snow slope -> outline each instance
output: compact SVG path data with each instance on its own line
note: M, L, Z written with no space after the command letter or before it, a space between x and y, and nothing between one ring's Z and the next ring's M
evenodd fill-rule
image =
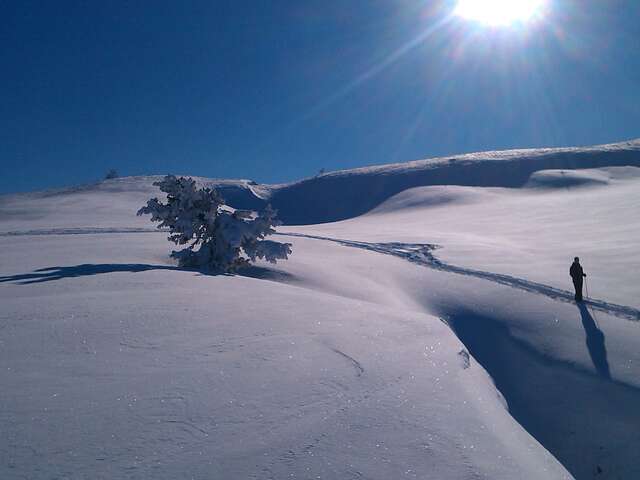
M585 268L593 274L587 279L593 295L639 308L640 300L637 273L640 269L638 250L640 235L640 167L608 167L596 170L546 171L537 172L525 188L479 188L455 186L431 186L407 190L393 197L368 214L349 221L305 227L304 232L317 232L321 235L378 242L436 243L445 247L437 253L439 258L453 264L496 273L509 274L558 288L567 288L568 267L574 256L583 257ZM567 177L574 177L575 185L567 185Z
M332 172L288 184L276 185L263 185L247 180L224 180L195 177L202 185L213 186L221 191L229 205L243 209L261 209L269 202L278 212L285 224L316 224L348 219L364 214L398 193L414 187L436 185L453 185L514 188L524 186L534 172L552 169L582 169L618 166L640 166L640 139L616 144L577 148L557 148L485 152ZM28 228L45 229L55 224L57 228L96 227L106 229L123 228L148 229L148 221L130 216L130 208L144 203L150 196L159 194L159 190L151 185L162 176L127 177L104 181L96 184L42 192L13 195L0 195L0 232L24 231Z
M99 183L40 192L8 195L0 195L0 233L48 233L53 227L59 231L93 228L102 231L156 231L146 218L141 218L132 213L132 209L140 208L151 197L161 195L159 189L152 184L163 177L162 176L125 177L108 180ZM222 193L229 204L236 205L241 204L250 209L260 208L264 203L260 198L266 187L253 184L246 180L219 180L194 177L201 185L214 186Z
M325 242L293 238L299 254L277 274L262 269L245 276L207 276L173 269L161 261L166 248L162 235L106 234L20 238L23 248L37 253L15 256L16 238L3 238L3 267L8 273L35 272L3 283L2 380L2 478L19 478L325 478L568 478L560 465L510 418L488 376L474 361L466 368L462 345L441 321L425 312L403 294L395 277L414 267L401 260L369 252L357 252ZM378 281L361 282L362 273L374 269L388 273ZM60 267L36 273L42 266Z
M539 149L485 152L334 172L274 189L268 199L279 211L286 224L310 224L336 221L354 217L367 212L392 196L409 188L431 185L455 185L478 186L519 187L527 182L531 174L539 170L591 168L611 166L640 166L640 139L628 142L584 148Z
M260 478L474 479L635 478L639 475L640 417L639 290L636 273L640 264L640 175L637 166L637 143L588 149L491 154L509 171L501 181L488 154L465 156L471 176L462 178L457 163L442 160L342 172L286 186L262 186L243 181L223 182L239 207L244 202L274 201L291 219L308 210L310 221L349 217L341 222L279 228L283 239L294 244L292 259L276 266L260 265L237 276L211 276L177 268L168 261L169 242L134 213L154 191L151 177L125 178L72 190L0 197L0 430L0 478ZM567 269L574 255L581 255L592 297L583 308L573 303ZM372 196L348 203L345 195L371 184ZM285 192L305 192L286 210ZM599 168L569 170L558 161ZM530 171L525 178L508 176L520 169Z

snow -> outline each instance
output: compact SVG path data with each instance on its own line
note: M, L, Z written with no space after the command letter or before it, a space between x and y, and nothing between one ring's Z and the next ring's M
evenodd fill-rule
M510 187L521 187L528 181L532 173L542 170L557 169L586 169L616 166L640 166L640 139L623 143L582 148L519 150L499 152L485 152L371 167L333 172L284 186L272 189L268 200L280 213L281 219L287 224L311 224L331 222L347 219L366 213L394 195L411 188L432 185L448 185ZM240 204L237 208L246 208Z
M337 478L537 479L636 478L640 473L636 452L640 441L639 289L636 279L640 261L640 171L634 143L568 151L599 168L570 169L563 165L549 166L550 151L495 153L496 161L541 163L516 185L497 185L487 153L467 156L478 176L446 185L423 176L429 162L334 173L290 185L262 186L245 181L198 180L201 184L224 185L243 201L276 200L279 192L305 191L286 216L308 209L311 220L320 212L319 200L345 198L326 178L338 177L356 193L365 185L393 185L370 196L382 199L361 215L365 201L324 212L325 218L350 214L341 222L279 227L278 241L293 243L293 256L275 266L262 262L238 275L210 275L177 267L169 260L170 243L134 212L157 191L150 185L160 177L129 177L64 191L0 197L0 427L0 478L223 478L228 479ZM581 309L573 302L568 268L575 255L581 256L592 298ZM457 177L456 162L437 161L442 180ZM389 183L389 171L398 171L410 187L393 192L400 183ZM483 167L488 169L486 186L478 186ZM320 188L326 188L322 197L309 201Z
M568 268L574 256L579 256L589 276L587 280L593 297L605 297L615 302L640 308L640 298L636 273L640 268L638 241L640 235L640 167L606 169L602 171L579 171L573 175L587 178L608 176L608 185L592 182L592 187L568 188L478 188L453 186L431 186L407 190L379 206L367 215L345 222L305 227L304 231L332 237L371 241L400 241L410 243L434 243L446 246L437 256L450 263L480 270L512 275L559 288L567 288ZM539 172L535 178L551 176L546 172Z
M442 478L463 478L473 472L495 478L512 478L524 470L531 479L549 472L562 479L562 468L510 419L487 375L475 364L466 370L457 359L462 346L440 320L403 303L388 290L395 280L387 277L358 290L352 270L363 268L399 273L405 268L404 261L368 252L355 252L323 242L293 239L301 250L313 253L291 258L287 274L274 278L214 276L163 268L142 270L133 265L99 273L79 266L52 278L41 272L38 284L3 284L3 302L7 316L2 354L3 409L5 474L24 473L33 478L71 475L82 476L177 478L264 478L303 477L345 478L358 472L366 478L422 477L427 469ZM91 265L126 264L134 259L148 266L159 262L155 253L166 250L164 238L139 243L134 252L135 235L105 236L73 236L74 252L68 251L69 236L46 238L47 251L9 265L10 271L34 271L42 265L73 265L79 258ZM27 237L25 248L42 244L42 237ZM351 287L351 292L328 282L331 277ZM311 280L298 276L305 271L313 272ZM103 242L104 249L95 250L95 241ZM385 291L385 301L373 300Z
M159 196L162 192L152 183L163 180L164 176L125 177L107 180L100 183L40 192L9 195L0 195L0 233L62 229L100 229L121 230L126 229L155 230L148 220L131 214L132 209L136 211L152 197ZM246 204L248 208L260 208L264 203L259 197L266 186L253 185L247 180L223 180L194 177L199 186L214 186L230 204Z

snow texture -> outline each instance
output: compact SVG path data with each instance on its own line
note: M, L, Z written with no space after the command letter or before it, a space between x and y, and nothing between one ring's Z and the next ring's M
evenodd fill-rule
M234 208L261 210L269 201L306 225L279 227L277 239L294 245L296 255L276 266L262 260L235 275L215 275L175 266L166 253L165 235L134 215L136 207L157 193L158 177L128 177L65 190L0 197L0 479L179 479L358 479L639 479L640 413L640 292L636 276L640 268L640 178L638 141L612 146L467 155L454 162L445 159L330 173L290 185L268 186L241 180L196 179L197 185L222 191ZM574 256L579 256L587 274L588 295L583 305L573 302L568 268Z

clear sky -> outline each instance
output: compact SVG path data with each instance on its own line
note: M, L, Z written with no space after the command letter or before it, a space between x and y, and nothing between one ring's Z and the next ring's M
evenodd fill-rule
M640 138L640 0L548 0L533 18L505 25L489 24L456 14L456 0L258 0L50 1L0 0L0 192L14 192L83 183L101 179L110 167L125 175L176 173L226 178L248 178L274 184L313 175L321 168L331 170L482 150L525 147L586 145Z

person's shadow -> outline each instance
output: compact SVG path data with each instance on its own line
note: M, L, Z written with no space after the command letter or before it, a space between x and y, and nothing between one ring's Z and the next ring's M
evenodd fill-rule
M595 323L594 319L584 303L579 302L578 305L582 319L582 323L586 334L586 344L594 366L599 375L607 379L611 379L610 371L605 344L605 336Z

